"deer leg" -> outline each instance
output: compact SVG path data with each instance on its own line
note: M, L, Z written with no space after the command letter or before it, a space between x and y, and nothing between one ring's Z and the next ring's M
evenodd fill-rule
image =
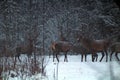
M64 63L65 61L68 62L67 57L67 51L65 54Z
M108 55L107 51L105 51L106 55L106 63L108 60Z
M92 55L92 61L93 63L95 59L95 57L97 62L97 56L96 52L93 52Z
M17 54L15 57L15 62L18 57L19 62L21 62L20 58L20 54ZM17 57L17 58L16 59L16 57Z
M59 63L58 55L57 55L58 54L59 54L58 52L57 54L56 53L56 58Z
M85 54L85 63L87 60L87 54Z
M92 62L94 62L95 56L94 57L95 53L95 52L92 48L90 51L92 59Z
M110 62L112 60L112 56L114 52L112 50L112 53L110 55Z
M95 53L94 51L91 51L92 55L92 62L94 62L95 56L94 57Z
M18 59L21 63L20 57L21 56L18 56Z
M66 54L66 62L68 62L67 53Z
M92 62L94 62L93 59L93 54L91 54Z
M105 52L100 53L102 54L102 56L100 60L100 63L105 55L104 54L104 53Z
M120 59L118 57L118 53L116 51L115 55L118 61L120 61Z
M81 62L83 62L83 54L81 54Z
M95 55L96 59L96 63L97 62L98 56L97 52Z
M65 58L64 56L64 61L65 63L66 55L66 54L64 54Z
M94 62L94 55L92 53L92 62Z
M54 52L53 55L53 61L54 63L55 54Z

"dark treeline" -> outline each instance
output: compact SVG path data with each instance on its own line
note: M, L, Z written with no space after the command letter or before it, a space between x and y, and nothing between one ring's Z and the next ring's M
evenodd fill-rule
M116 3L112 0L1 0L0 3L0 35L1 51L3 47L7 47L8 48L13 49L17 46L29 44L28 42L32 41L32 44L40 48L42 53L43 52L48 53L49 51L49 46L52 41L58 40L62 40L64 39L74 43L76 41L75 36L76 32L77 34L81 33L91 38L99 39L111 37L109 36L119 34L120 28L120 12L119 8Z

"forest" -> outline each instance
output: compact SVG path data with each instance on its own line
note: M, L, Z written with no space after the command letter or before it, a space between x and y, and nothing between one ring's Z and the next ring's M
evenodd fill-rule
M120 42L120 6L117 0L0 0L0 76L1 80L10 80L7 76L9 75L14 78L15 77L19 75L22 77L20 80L24 80L23 79L23 75L29 76L33 75L37 73L42 73L45 77L46 73L45 69L48 64L48 58L47 60L45 56L52 55L52 53L50 49L51 43L55 41L68 41L72 43L72 44L76 44L77 42L77 37L81 34L88 38L93 39L99 40L100 39L107 39L115 36L117 36L111 40L113 40L119 42ZM68 55L76 55L73 51ZM16 75L10 72L15 70L16 74ZM25 55L20 55L23 54ZM2 73L5 72L4 74Z

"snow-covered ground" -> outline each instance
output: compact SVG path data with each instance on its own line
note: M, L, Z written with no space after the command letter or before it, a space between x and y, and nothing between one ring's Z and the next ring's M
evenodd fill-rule
M12 78L13 77L9 77L8 80L120 80L120 64L119 64L120 62L116 61L116 60L113 55L113 57L114 59L110 62L111 61L105 62L105 56L102 62L96 61L98 62L92 62L91 59L91 55L88 55L87 58L87 62L83 61L82 63L81 60L81 55L68 55L68 62L64 62L64 56L59 56L60 62L58 63L56 59L55 62L51 62L53 61L52 56L50 59L48 57L45 59L49 59L48 60L45 61L49 61L45 70L46 70L46 76L42 77L41 78L41 74L37 74L33 76L28 76L30 77L25 76L21 78L20 76ZM97 60L100 60L101 55L99 55L99 59Z
M55 63L51 62L49 62L49 64L46 69L47 71L47 75L49 78L49 80L55 80L54 78L54 77L57 78L56 80L113 80L114 77L114 80L120 80L120 66L116 60L114 58L113 61L109 62L105 62L105 57L104 60L101 62L93 62L90 60L90 56L88 56L88 61L86 62L81 62L81 56L79 55L76 56L68 56L69 62L63 62L64 56L60 57L60 62L58 63L56 63L57 61Z

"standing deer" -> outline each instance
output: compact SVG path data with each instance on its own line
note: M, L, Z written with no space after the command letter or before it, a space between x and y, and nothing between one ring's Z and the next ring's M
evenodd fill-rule
M20 57L20 54L27 54L28 58L29 58L31 54L32 56L33 51L35 54L35 48L36 50L35 45L36 40L37 42L37 37L40 35L37 33L36 32L34 36L28 35L26 35L27 41L27 43L25 44L18 45L16 48L16 56L19 60L20 61L21 61L19 57Z
M29 58L31 54L32 56L33 49L33 45L29 44L25 45L21 45L16 47L16 53L15 58L16 56L19 60L20 61L21 61L19 57L20 57L20 54L27 54L28 58Z
M79 35L78 40L77 38L78 42L79 42L88 50L92 53L92 61L94 62L95 57L94 54L95 56L97 52L102 52L102 56L100 60L100 62L101 62L104 56L104 51L106 54L106 63L108 59L108 55L107 50L111 44L111 41L106 39L97 40L91 39L88 38L83 36L84 35Z
M64 63L66 61L67 62L68 61L67 56L68 51L70 51L72 47L72 44L68 42L64 41L55 41L57 42L52 42L51 47L52 52L53 50L53 63L54 61L55 55L57 60L59 63L58 54L61 52L63 52L65 57L64 59Z
M21 61L19 57L20 57L20 54L27 54L27 55L29 59L30 55L32 55L34 45L33 44L33 40L30 38L28 38L28 44L27 42L25 46L25 44L22 44L16 47L16 56L19 60L20 61Z

